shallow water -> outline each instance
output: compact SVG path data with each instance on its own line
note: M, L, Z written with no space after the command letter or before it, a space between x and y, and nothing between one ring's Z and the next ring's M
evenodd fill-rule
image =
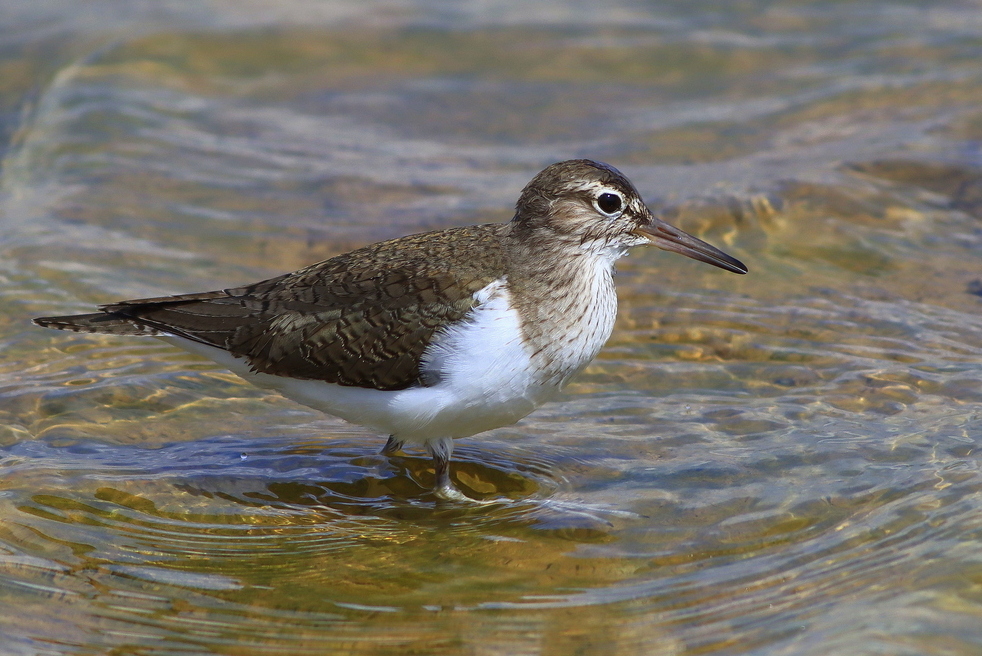
M977 654L982 648L982 304L982 7L973 2L536 3L344 2L212 3L58 2L8 2L0 26L0 575L0 654L892 654ZM506 219L520 189L543 165L571 157L595 157L620 167L668 219L746 261L752 274L738 277L660 251L637 251L619 266L620 317L609 345L562 397L515 425L458 442L453 471L461 487L483 505L440 504L428 493L433 474L423 453L387 460L377 455L383 438L249 386L214 365L152 340L58 333L30 326L32 316L74 312L111 300L227 287L287 271L363 244L426 229Z

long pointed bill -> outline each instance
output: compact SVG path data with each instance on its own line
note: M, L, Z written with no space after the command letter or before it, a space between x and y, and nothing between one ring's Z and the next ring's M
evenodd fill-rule
M637 228L634 233L648 238L650 243L660 249L677 253L702 262L707 263L737 274L745 274L749 271L743 263L709 244L653 216L652 222L648 225Z

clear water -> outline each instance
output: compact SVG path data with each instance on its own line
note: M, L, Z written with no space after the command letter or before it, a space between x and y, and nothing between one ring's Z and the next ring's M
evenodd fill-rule
M978 654L982 649L982 471L982 8L975 2L464 2L67 2L5 2L0 37L0 655L162 654ZM383 438L246 385L220 368L157 342L44 331L29 324L32 316L79 311L110 300L227 287L293 269L372 241L427 229L506 219L521 187L542 166L571 156L601 159L620 167L668 219L735 254L752 268L741 278L658 251L637 251L619 267L620 314L611 344L562 397L516 425L459 442L455 468L462 488L489 505L440 505L426 492L433 475L423 453L387 461L377 455Z

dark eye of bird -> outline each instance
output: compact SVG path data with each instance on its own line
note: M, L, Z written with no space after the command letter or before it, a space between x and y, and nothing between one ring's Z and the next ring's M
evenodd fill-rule
M597 199L597 205L605 214L611 214L616 212L621 209L622 205L621 199L618 195L611 193L601 193Z

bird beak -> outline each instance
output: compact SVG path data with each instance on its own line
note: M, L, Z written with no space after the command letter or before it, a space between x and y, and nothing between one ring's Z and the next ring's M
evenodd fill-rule
M710 264L737 274L745 274L749 271L743 263L709 244L671 225L656 217L651 216L651 222L634 230L634 234L647 238L650 244L664 250L674 252L699 261Z

